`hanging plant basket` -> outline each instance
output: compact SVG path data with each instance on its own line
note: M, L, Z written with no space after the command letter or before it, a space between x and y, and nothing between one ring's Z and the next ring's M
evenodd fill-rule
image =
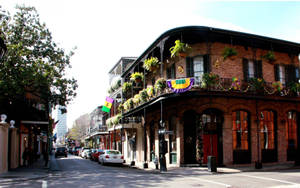
M266 60L270 63L273 64L276 60L276 59L275 55L273 51L269 51L264 55L262 55L262 58Z
M231 60L234 60L236 57L238 53L237 52L235 48L227 47L225 47L222 53L222 54L224 61L228 58Z
M137 72L135 72L131 74L130 79L132 81L133 81L138 84L139 83L141 83L144 78L144 77L143 73Z
M175 43L176 44L169 49L171 54L171 58L175 57L175 56L179 57L177 56L182 57L186 57L188 52L191 50L191 47L187 44L184 43L179 40L176 40Z

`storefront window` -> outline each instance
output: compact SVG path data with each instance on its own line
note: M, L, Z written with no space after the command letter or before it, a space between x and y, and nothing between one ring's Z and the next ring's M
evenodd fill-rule
M274 113L271 111L262 111L260 115L260 140L261 148L266 150L271 149L269 150L275 149L275 139L274 133L275 135L274 126Z
M286 123L286 132L287 146L288 149L297 149L297 113L295 111L291 111L286 115L288 115L288 119Z
M174 116L172 116L169 121L169 130L174 132L172 133L174 134L170 134L169 137L169 143L170 159L170 163L177 163L177 157L176 150L177 152L176 132L176 117Z
M236 150L247 150L249 149L248 130L248 123L249 125L248 118L248 112L244 111L235 111L232 116L233 124L233 130L232 128L233 134L232 132L233 138L233 149Z

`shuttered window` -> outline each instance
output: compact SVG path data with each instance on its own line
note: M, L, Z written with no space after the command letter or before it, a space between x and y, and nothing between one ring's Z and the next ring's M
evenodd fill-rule
M167 69L167 79L175 79L176 77L176 73L175 64L173 64L168 68Z
M204 73L209 73L210 71L210 64L209 55L203 55L192 57L187 57L186 60L186 69L187 77L194 77L195 79L195 84L200 84L200 82Z
M243 59L243 66L244 80L246 80L246 81L250 79L251 78L263 78L262 67L262 62L260 61L254 61L246 59Z

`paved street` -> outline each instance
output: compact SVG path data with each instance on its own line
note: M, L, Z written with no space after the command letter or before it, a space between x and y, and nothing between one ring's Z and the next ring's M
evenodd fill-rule
M162 174L155 171L146 171L132 168L116 166L103 166L98 164L98 163L75 156L69 155L69 158L60 158L56 161L60 170L50 172L48 177L40 179L35 179L24 181L16 181L0 184L0 188L9 187L29 187L70 188L81 187L85 188L90 187L171 187L196 187L213 188L230 187L234 188L241 187L253 188L280 187L289 188L300 187L300 169L260 172L252 172L230 173L223 172L215 174L209 173L205 168L182 168Z

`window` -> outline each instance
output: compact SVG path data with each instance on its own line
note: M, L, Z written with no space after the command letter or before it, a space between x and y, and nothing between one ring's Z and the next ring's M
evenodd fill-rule
M263 78L262 69L262 63L263 62L254 60L243 59L243 68L244 76L244 80L249 80L251 78Z
M167 69L167 79L175 79L176 78L176 74L175 63L173 64L168 68Z
M274 113L271 111L262 111L260 115L260 140L261 148L266 150L271 149L275 149L275 143L274 118Z
M177 163L177 152L176 154L177 149L177 145L176 138L177 138L176 133L176 118L175 116L171 116L170 120L169 121L169 130L174 132L172 133L174 134L170 134L169 137L169 143L170 159L170 163L172 164Z
M209 72L209 56L207 55L191 57L187 57L186 62L186 67L187 77L194 77L195 79L195 85L199 85L201 81L202 77L203 74Z
M254 65L253 61L249 61L248 64L248 77L250 78L254 78L255 77L255 73L254 75L255 72L254 69L255 71L254 66Z
M285 70L284 66L280 65L279 68L279 80L281 83L285 83Z
M297 149L297 113L295 111L291 111L286 115L288 115L288 119L286 123L286 132L287 146L288 149Z
M279 81L284 84L287 84L293 82L298 82L300 77L299 72L299 68L297 68L292 65L282 65L276 64L274 67L274 69L275 81Z
M153 161L155 158L155 126L153 120L150 124L150 137L149 135L150 139L150 161Z
M249 131L248 133L249 120L248 116L249 118L248 112L244 111L235 111L232 116L234 117L232 117L233 123L232 121L233 126L233 130L232 128L233 134L233 150L248 150L249 148L249 141L248 137Z

